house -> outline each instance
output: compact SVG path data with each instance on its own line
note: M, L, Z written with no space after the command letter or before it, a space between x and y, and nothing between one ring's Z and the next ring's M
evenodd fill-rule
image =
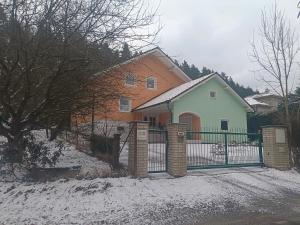
M95 119L100 125L104 121L120 129L127 127L129 121L138 120L149 121L149 126L157 128L165 128L168 123L173 122L187 123L189 130L202 130L208 128L219 130L247 129L247 112L253 111L250 105L242 98L217 74L211 74L192 81L160 48L154 48L117 66L110 69L109 73L113 76L116 70L123 72L123 88L125 94L111 104L109 112L104 115L100 113L95 113Z
M282 101L282 97L279 95L272 93L267 89L266 90L264 93L257 94L250 96L246 97L245 99L252 107L256 113L261 114L267 114L276 111L279 105Z

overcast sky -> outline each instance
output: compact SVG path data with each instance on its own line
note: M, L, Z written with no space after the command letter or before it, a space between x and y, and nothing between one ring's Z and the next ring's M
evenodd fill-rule
M274 0L161 0L159 11L160 18L163 28L158 38L159 46L170 56L180 61L186 59L190 64L192 63L201 68L205 66L220 72L222 71L232 76L234 80L244 85L248 85L255 89L263 89L264 85L252 71L255 69L255 64L252 63L248 55L251 49L249 44L260 23L260 14L262 9L269 8L274 4ZM277 0L278 6L283 9L293 25L300 31L300 19L297 21L297 4L298 0ZM160 0L153 0L151 4L157 4Z

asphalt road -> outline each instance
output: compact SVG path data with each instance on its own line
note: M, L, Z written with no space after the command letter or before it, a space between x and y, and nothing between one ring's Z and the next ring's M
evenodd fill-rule
M300 195L293 193L286 193L285 198L263 199L258 199L248 208L239 209L227 212L223 214L218 214L200 218L195 218L193 225L296 225L300 224Z
M300 224L300 217L299 213L296 213L292 215L287 216L283 215L260 214L254 213L243 213L235 216L234 215L210 218L204 221L199 223L195 223L195 224L200 225L204 224L206 225L210 224L211 225L280 225L296 225Z

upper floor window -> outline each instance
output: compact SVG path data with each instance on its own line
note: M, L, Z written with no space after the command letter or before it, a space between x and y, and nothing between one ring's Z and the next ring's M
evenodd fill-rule
M149 89L156 89L157 85L157 83L156 78L152 77L148 77L146 80L146 87Z
M129 86L135 86L136 84L136 79L135 75L131 74L127 74L125 77L125 84Z
M131 102L130 98L122 96L121 95L119 102L119 108L120 112L130 112L131 110Z
M216 96L216 91L210 91L210 97L215 98Z

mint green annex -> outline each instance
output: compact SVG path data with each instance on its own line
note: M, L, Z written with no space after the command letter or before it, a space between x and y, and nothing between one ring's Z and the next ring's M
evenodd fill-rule
M214 73L188 82L165 92L136 108L135 111L141 112L145 115L157 118L166 113L170 114L169 122L186 123L188 130L201 131L247 132L247 112L252 112L253 110L250 105L231 88L219 75Z
M195 88L191 91L184 95L173 101L171 105L172 111L172 122L179 122L179 117L184 113L190 113L195 115L200 118L200 126L202 130L221 130L221 121L223 120L228 121L228 130L240 130L245 132L247 129L247 109L244 104L241 104L240 99L229 92L228 87L223 84L217 79L211 79L205 83ZM215 97L211 97L210 95L211 91L215 93Z

